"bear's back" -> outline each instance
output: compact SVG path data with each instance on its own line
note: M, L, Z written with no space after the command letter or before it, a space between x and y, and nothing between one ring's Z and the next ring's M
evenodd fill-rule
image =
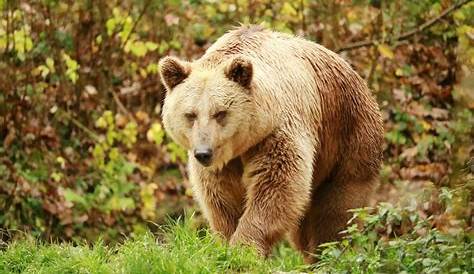
M216 41L196 63L206 67L216 67L233 57L239 55L250 59L254 68L254 82L259 92L267 93L276 99L281 99L283 104L289 100L294 101L300 97L305 101L299 103L319 104L320 93L330 93L347 90L344 85L349 83L353 86L359 86L366 90L365 83L346 61L335 53L316 43L284 33L270 31L259 25L250 25L237 28L225 34ZM303 90L311 90L311 93L303 92Z
M196 63L207 68L215 68L235 56L242 56L250 60L253 66L253 89L254 95L262 106L272 107L272 113L297 113L301 115L312 116L318 115L320 102L320 97L317 91L319 85L313 68L308 60L313 57L306 56L307 52L317 52L317 44L286 34L271 31L257 25L240 27L227 33L217 40Z
M332 166L343 157L361 163L360 167L376 173L381 157L381 148L383 140L383 124L378 106L363 79L354 71L348 63L335 53L316 43L290 35L267 30L260 26L242 26L226 34L217 40L196 63L209 67L216 67L235 56L243 56L252 62L254 70L252 91L260 106L267 111L274 114L280 122L295 125L305 125L315 137L322 148L320 158ZM352 152L357 152L354 157L350 156ZM328 166L327 171L332 169Z

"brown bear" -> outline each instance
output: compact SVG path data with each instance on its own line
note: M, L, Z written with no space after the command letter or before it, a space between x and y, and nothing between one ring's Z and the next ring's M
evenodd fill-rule
M312 261L311 253L322 243L338 239L350 216L349 209L365 206L374 187L382 157L383 127L381 115L377 104L363 79L338 55L318 44L293 36L268 30L258 26L242 26L225 34L212 45L200 59L192 62L181 61L172 57L165 57L160 62L160 74L167 91L162 112L164 128L172 139L189 151L189 176L196 198L213 231L220 233L233 244L241 243L254 245L262 254L268 255L273 244L285 235L296 248L304 252L307 261Z

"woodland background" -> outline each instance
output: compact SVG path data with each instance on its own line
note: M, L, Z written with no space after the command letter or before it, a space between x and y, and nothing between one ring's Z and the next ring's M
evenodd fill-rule
M469 232L469 238L462 240L472 245L474 166L474 2L449 0L334 0L300 0L286 1L264 0L181 0L74 1L38 0L23 1L0 0L0 248L21 233L26 232L40 239L59 241L103 240L111 243L156 228L168 215L173 218L195 210L185 168L187 154L165 134L160 123L160 113L164 90L158 75L158 60L165 55L174 55L186 59L198 58L218 37L239 23L259 23L279 31L301 35L340 53L367 81L382 108L385 125L384 165L380 173L381 183L373 203L380 202L394 213L383 221L376 233L381 238L397 237L413 230L415 213L428 222L429 228L452 235Z

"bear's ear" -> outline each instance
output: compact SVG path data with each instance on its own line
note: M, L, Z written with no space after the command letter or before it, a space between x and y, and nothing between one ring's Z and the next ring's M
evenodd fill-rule
M168 56L160 60L159 65L160 71L160 75L161 79L167 90L167 91L171 91L176 85L180 84L183 80L187 78L191 72L191 68L188 62L184 62L177 59L173 57Z
M252 80L253 72L253 68L252 63L248 60L242 57L235 57L225 69L225 75L231 80L239 84L245 88L249 88Z

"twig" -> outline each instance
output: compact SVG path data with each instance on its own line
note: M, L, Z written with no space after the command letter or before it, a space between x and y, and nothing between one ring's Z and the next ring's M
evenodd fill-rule
M405 40L416 34L421 32L430 27L454 11L458 9L472 0L463 0L458 3L445 10L439 15L431 19L409 31L406 32L394 38L393 41L400 41ZM378 45L382 41L374 40L367 40L365 41L361 41L350 44L336 49L335 51L338 52L346 51L356 49L362 47Z
M372 24L373 29L375 30L372 34L372 40L374 40L379 39L382 33L384 33L384 27L383 12L384 2L381 1L380 4L379 12L377 16L377 20ZM369 87L370 88L372 89L372 84L374 75L376 70L377 64L378 59L380 54L378 50L374 48L373 52L372 61L369 73L366 80Z
M116 103L120 111L122 112L129 117L132 121L136 122L135 118L126 108L123 104L118 96L115 91L112 90L111 92L114 100Z
M98 135L84 125L72 116L69 112L59 109L58 110L59 114L66 118L70 121L76 126L80 129L84 131L86 133L93 139L98 142L100 141L100 139Z
M145 2L144 6L141 12L135 21L129 33L124 41L121 46L121 48L125 47L125 46L129 40L132 34L135 30L139 22L142 18L146 12L148 8L151 3L151 0L147 0L147 2Z
M300 3L301 19L301 25L303 33L307 32L306 31L306 26L305 13L304 15L305 9L305 5L304 0L301 0Z
M6 19L6 41L5 52L3 53L7 53L9 52L10 42L10 36L11 26L10 5L10 1L6 1L5 7Z

